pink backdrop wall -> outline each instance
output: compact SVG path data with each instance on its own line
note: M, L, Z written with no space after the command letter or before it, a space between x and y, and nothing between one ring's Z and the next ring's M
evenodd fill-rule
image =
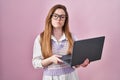
M80 67L78 70L78 73L81 79L79 80L120 80L120 61L119 63L120 55L120 0L58 0L7 0L0 0L0 80L41 80L42 76L42 70L34 70L32 66L31 59L32 61L32 53L33 43L36 36L38 34L43 30L45 18L48 12L48 11L53 5L58 3L66 5L68 9L69 14L70 18L70 26L71 32L72 32L77 35L79 39L81 39L98 36L105 35L106 37L103 53L102 58L102 60L95 62L91 63L88 67L84 68Z

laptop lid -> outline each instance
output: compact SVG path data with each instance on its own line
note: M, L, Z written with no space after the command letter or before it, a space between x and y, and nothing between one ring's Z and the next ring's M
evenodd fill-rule
M101 58L103 47L105 36L100 36L102 37L99 37L87 39L75 41L73 47L73 51L72 55L71 66L79 65L83 63L86 58L87 58L91 61L89 62L94 61L102 59Z

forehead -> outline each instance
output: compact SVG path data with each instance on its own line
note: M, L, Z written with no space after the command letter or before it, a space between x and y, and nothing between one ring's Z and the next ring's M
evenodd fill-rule
M62 9L56 9L54 13L59 14L59 15L64 14L65 16L65 11Z

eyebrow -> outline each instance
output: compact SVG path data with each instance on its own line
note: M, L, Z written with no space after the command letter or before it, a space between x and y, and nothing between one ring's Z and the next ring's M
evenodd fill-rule
M61 15L65 15L66 14L59 14ZM56 13L55 13L52 14L55 14L60 15Z

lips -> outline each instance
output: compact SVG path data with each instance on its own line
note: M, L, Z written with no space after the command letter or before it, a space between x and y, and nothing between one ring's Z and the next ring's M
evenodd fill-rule
M62 23L59 22L57 22L55 23L60 25Z

